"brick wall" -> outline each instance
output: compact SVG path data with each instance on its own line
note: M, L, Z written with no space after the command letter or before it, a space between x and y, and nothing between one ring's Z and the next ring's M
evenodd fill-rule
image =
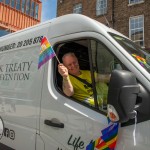
M143 3L138 4L134 5L130 5L128 4L128 0L116 0L115 3L115 17L114 15L115 20L115 24L114 28L125 35L129 37L129 18L135 16L144 15L144 36L145 44L145 48L150 48L150 41L149 43L150 33L150 2L149 0L145 0L145 2Z
M143 15L144 15L144 33L145 47L146 49L150 49L150 6L150 0L145 0L144 3L142 3L134 5L129 5L128 2L130 1L126 0L107 0L108 4L107 2L108 9L107 13L105 16L105 17L101 15L100 16L96 16L96 0L62 0L62 3L60 3L60 0L58 0L57 3L57 16L73 13L73 7L75 4L82 3L82 10L84 11L81 13L95 19L96 20L105 24L107 24L106 17L108 21L111 27L112 27L115 29L128 37L129 37L129 18L134 16Z
M57 3L57 16L61 16L67 14L73 13L73 8L75 4L82 3L82 14L88 16L97 20L105 24L107 24L106 20L104 16L96 16L96 0L61 0L63 1L61 4L59 0L58 0ZM110 21L111 21L111 17L112 11L108 11L107 15L106 13L106 18ZM111 3L108 3L108 10L111 10L112 8Z

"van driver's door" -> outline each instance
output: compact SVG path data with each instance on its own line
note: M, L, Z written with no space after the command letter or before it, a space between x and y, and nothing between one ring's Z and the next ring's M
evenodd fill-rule
M45 150L53 149L54 150L85 150L87 145L93 140L97 139L101 134L102 129L107 126L107 120L106 115L107 111L106 109L107 99L108 85L102 81L99 83L94 83L96 87L93 92L93 102L91 103L87 101L80 101L71 97L67 97L62 91L61 75L57 71L57 62L54 57L54 60L50 60L47 72L45 74L43 86L43 91L41 105L40 135L42 137L45 144ZM82 39L83 40L78 40L64 43L57 46L57 54L60 61L63 54L70 51L70 50L76 54L79 61L80 69L85 70L89 70L91 73L91 81L94 82L95 80L95 74L100 74L104 75L106 74L110 74L113 69L114 57L109 51L109 49L103 44L94 40ZM54 69L57 72L53 72Z

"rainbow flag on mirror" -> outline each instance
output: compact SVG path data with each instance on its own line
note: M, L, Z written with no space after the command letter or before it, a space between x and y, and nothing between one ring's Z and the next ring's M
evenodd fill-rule
M40 69L41 66L47 62L47 61L55 56L56 56L56 55L50 43L45 36L44 38L43 36L41 43L41 49L39 57L38 69Z

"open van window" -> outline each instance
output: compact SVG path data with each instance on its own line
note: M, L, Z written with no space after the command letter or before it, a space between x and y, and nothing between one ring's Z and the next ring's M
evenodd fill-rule
M56 52L59 59L62 64L62 58L65 54L70 53L74 53L78 60L79 66L81 71L88 71L90 75L89 81L87 81L91 84L90 82L92 82L91 76L90 65L88 49L88 40L86 39L80 39L82 40L77 40L65 42L57 45L56 48ZM74 95L69 98L75 101L89 106L95 108L94 103L93 101L91 106L90 103L86 103L86 101L85 99L81 99L82 95L82 93L81 93L78 95L74 96ZM62 82L63 80L62 76L59 74L58 69L56 69L57 73L56 77L56 83L57 87L62 94L64 95L62 86L63 82ZM85 88L85 93L87 89L88 90L86 83L83 82L78 79L73 77L74 76L69 75L70 80L74 81L79 84L81 84L80 86L84 85L83 86L82 88ZM79 89L79 86L74 84L75 92L78 87ZM58 64L57 62L56 67L57 68ZM90 92L93 93L93 91Z
M56 52L60 61L62 62L62 59L63 55L69 52L73 52L77 57L79 62L80 70L86 70L90 71L90 81L92 85L92 93L91 97L83 100L82 101L77 98L73 98L75 97L73 96L70 98L74 100L81 103L105 112L106 112L108 89L109 80L111 73L114 69L124 69L123 65L121 63L110 51L104 44L93 39L79 39L81 40L76 40L63 43L57 45L56 48ZM62 94L64 94L62 88L62 79L61 75L57 72L56 74L57 80L56 78L56 83L57 87ZM76 82L82 82L77 79ZM85 89L88 86L84 85ZM57 67L58 63L56 66Z
M125 50L134 58L135 58L136 61L144 68L150 73L150 55L147 53L143 51L143 49L128 39L115 34L109 33Z

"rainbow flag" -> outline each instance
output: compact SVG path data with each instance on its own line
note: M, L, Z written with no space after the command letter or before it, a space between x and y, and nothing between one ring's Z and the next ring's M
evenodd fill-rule
M55 53L51 45L45 36L44 38L43 36L41 43L41 49L39 57L38 69L40 69L41 66L47 62L47 61L55 56Z
M141 66L143 66L147 64L146 59L144 59L144 58L139 56L135 54L132 54L132 57L133 55L135 59L139 62Z
M87 144L86 150L114 150L116 145L118 132L119 124L120 123L114 123L110 125L101 131L102 132L102 136L97 139L93 142L91 142L88 146Z

